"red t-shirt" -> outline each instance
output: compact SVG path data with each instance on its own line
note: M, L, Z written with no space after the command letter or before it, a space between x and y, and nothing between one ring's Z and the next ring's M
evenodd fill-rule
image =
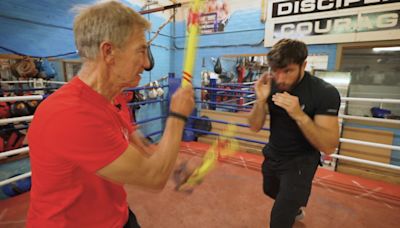
M129 132L132 133L135 129L136 131L136 125L134 125L133 120L134 122L132 112L128 105L129 102L131 102L133 94L132 93L132 92L127 91L129 92L124 92L120 94L114 99L114 103L117 108L118 106L119 112L119 113L127 122L132 123L128 126L130 126Z
M84 83L76 76L71 82L61 88L42 102L35 113L28 132L32 175L31 199L27 223L27 227L121 227L126 223L128 216L128 208L125 192L122 185L103 179L95 172L104 167L120 156L127 149L129 133L133 130L130 123L119 114L119 110L107 100Z

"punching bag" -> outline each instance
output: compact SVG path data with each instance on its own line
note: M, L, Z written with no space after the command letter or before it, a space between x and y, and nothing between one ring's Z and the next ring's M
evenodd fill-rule
M151 71L153 69L154 65L154 59L151 51L150 44L147 48L147 56L150 64L149 67L145 68L146 71Z
M218 58L214 66L214 72L217 74L221 74L222 72L222 68L220 60L220 58Z

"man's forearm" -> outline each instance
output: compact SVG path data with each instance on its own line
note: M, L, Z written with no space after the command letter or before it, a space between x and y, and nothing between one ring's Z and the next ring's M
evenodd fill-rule
M267 114L267 110L266 101L264 100L256 100L255 104L254 104L249 116L248 117L248 121L250 125L250 129L253 131L257 132L261 129L265 122L265 119Z
M331 129L327 129L317 126L314 122L309 116L305 114L295 120L303 134L310 143L317 149L327 154L331 154L335 151L338 144L338 137L339 139L338 133L334 132L333 133Z
M162 182L166 182L168 177L172 170L176 161L180 147L183 131L184 126L185 122L181 120L176 118L171 117L166 120L166 126L161 140L157 147L157 151L150 159L154 160L157 165L154 167L159 167L158 172L162 180Z

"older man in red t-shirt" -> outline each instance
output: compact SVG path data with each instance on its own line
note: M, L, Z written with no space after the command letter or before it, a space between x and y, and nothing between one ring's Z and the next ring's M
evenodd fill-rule
M186 117L190 114L194 106L193 92L191 88L178 90L172 98L169 118L167 119L164 134L153 156L144 156L139 146L131 139L134 132L130 122L120 114L119 110L115 105L115 99L124 88L137 85L141 72L150 64L147 55L147 44L144 33L150 26L146 20L131 9L117 2L113 1L100 3L80 10L74 22L74 32L76 45L83 62L82 68L75 78L41 103L36 112L28 133L32 173L31 199L27 223L27 227L140 227L134 215L128 208L123 184L132 184L159 189L164 187L176 161Z

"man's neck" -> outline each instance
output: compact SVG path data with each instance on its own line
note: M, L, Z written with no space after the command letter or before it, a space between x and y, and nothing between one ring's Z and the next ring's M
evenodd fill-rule
M306 73L307 72L303 71L300 76L298 80L298 83L303 79Z
M288 91L291 91L297 87L301 82L305 75L305 71L303 71L300 75L300 77L298 77L297 81L294 83Z
M112 76L106 67L96 63L92 62L85 62L82 67L78 74L78 76L81 80L95 91L104 97L111 102L121 91L121 88L118 87L112 79Z

